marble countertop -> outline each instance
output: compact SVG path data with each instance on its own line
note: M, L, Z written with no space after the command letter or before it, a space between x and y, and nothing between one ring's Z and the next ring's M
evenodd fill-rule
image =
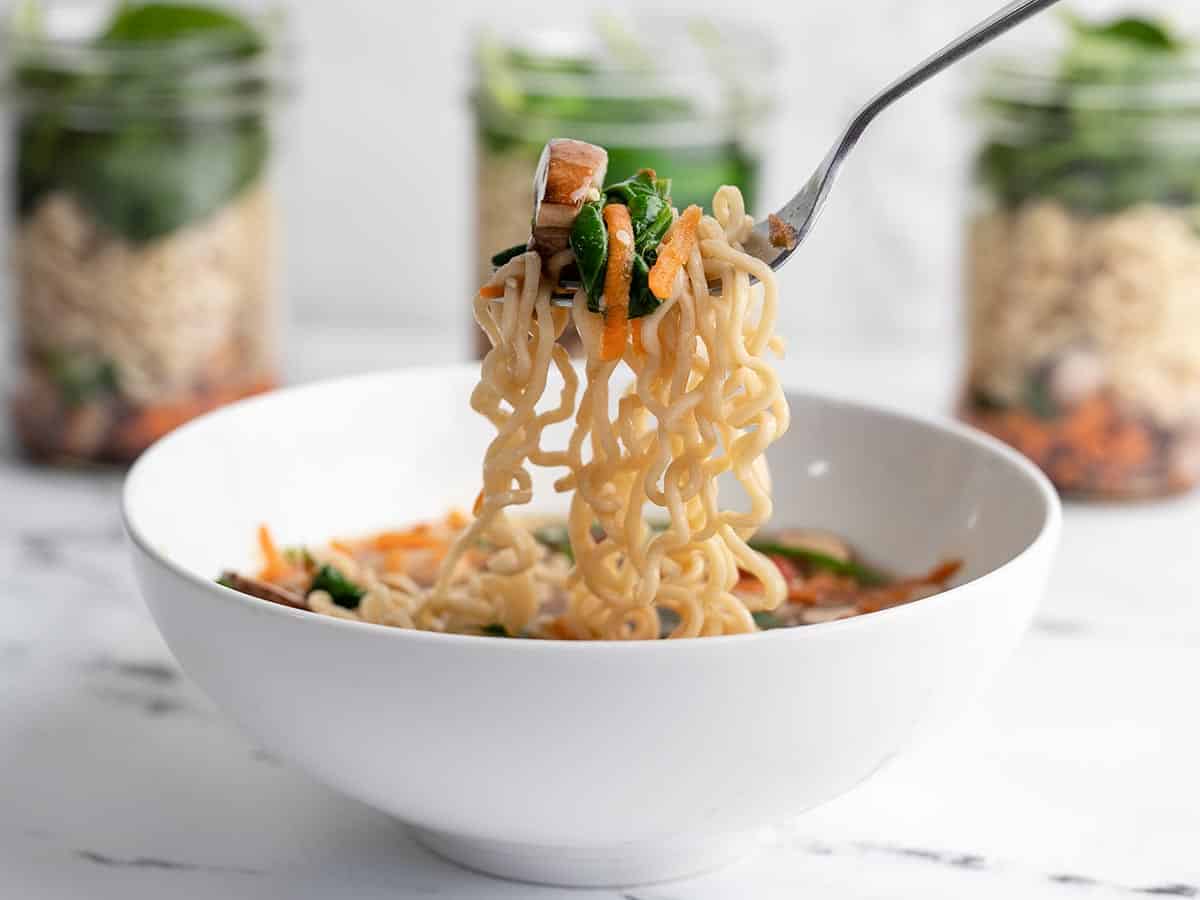
M592 892L596 897L686 900L741 897L884 898L940 897L1015 898L1200 897L1200 724L1195 697L1200 678L1200 593L1196 575L1200 509L1199 496L1149 505L1070 507L1053 583L1033 628L996 684L949 731L911 753L847 796L762 835L760 851L732 868L699 879L633 890ZM42 470L19 463L5 435L0 466L0 896L25 900L175 898L565 898L578 892L501 882L459 870L417 847L392 820L287 768L244 738L182 675L155 631L132 583L117 514L120 474ZM954 386L954 360L930 351L842 352L813 348L784 367L787 381L914 410L945 409ZM460 349L457 340L408 340L399 354L394 336L323 332L298 335L290 373L297 382L336 372L442 359Z

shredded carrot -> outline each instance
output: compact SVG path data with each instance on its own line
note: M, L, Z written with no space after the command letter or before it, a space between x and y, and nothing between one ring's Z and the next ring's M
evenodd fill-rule
M702 212L699 206L692 205L685 210L671 227L658 248L658 257L649 274L649 286L651 291L657 298L665 300L671 296L676 276L691 255L697 238L697 229L701 219Z
M479 289L479 296L488 299L495 299L502 298L505 294L505 286L502 284L486 284Z
M559 640L575 640L577 636L565 618L560 616L550 621L546 626L546 631Z
M391 550L387 551L383 561L383 567L386 572L393 573L404 572L407 566L407 561L408 551L402 548L396 548Z
M382 551L386 551L398 549L419 549L432 547L442 543L439 539L428 534L411 530L409 531L387 531L377 534L373 541L375 549Z
M347 543L344 541L335 539L330 541L331 548L339 552L349 556L354 556L354 549Z
M734 587L735 592L741 594L759 594L764 593L765 589L761 581L749 573L743 572L739 574L739 578Z
M481 489L474 502L472 512L477 518L480 514L484 503L484 491Z
M263 556L265 565L260 572L259 579L266 581L271 581L286 576L291 568L279 550L267 526L263 524L258 527L258 541L260 550Z
M465 528L469 521L467 514L456 508L450 511L446 517L446 524L450 529L459 530Z
M921 584L936 585L943 585L961 570L963 563L961 560L949 560L940 564L919 580Z
M621 358L628 340L628 311L633 259L633 228L628 208L620 204L609 204L604 207L603 216L609 235L609 257L604 282L605 316L600 355L602 361L611 361Z

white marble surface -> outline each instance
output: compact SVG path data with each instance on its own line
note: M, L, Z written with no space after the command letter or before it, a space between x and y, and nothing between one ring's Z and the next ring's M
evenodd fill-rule
M1200 497L1152 505L1069 508L1062 552L1043 611L1001 679L950 731L903 758L851 794L764 835L759 853L732 868L694 881L594 894L598 897L691 900L715 898L1015 898L1200 897L1200 731L1195 697L1200 678L1200 598L1196 575ZM111 473L67 473L26 467L5 446L0 467L0 898L180 898L565 898L573 892L500 882L458 870L417 847L387 818L282 766L243 738L182 675L161 642L133 588L115 507L121 477ZM953 388L954 366L940 354L812 351L786 369L788 380L913 409L944 408ZM349 369L377 367L396 357L391 338L344 333L301 334L292 368L296 380ZM445 358L459 342L433 339L409 343L408 362Z

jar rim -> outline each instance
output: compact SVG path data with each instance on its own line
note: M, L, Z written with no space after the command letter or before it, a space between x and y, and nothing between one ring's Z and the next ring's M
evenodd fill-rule
M613 52L613 43L624 36L612 34L612 29L632 25L651 33L684 32L689 38L653 44L654 53L669 62L693 58L706 41L710 50L719 49L726 58L759 70L769 70L776 67L780 58L780 43L764 28L744 21L718 16L687 16L669 13L640 13L627 17L608 16L587 18L578 15L544 25L513 22L509 19L482 22L475 27L474 51L477 63L481 47L489 40L505 49L544 58L586 58L597 75L645 75L644 59L637 58L646 46L630 46L627 53ZM719 39L719 48L714 46L714 39Z
M1069 76L1063 70L1064 45L1049 43L1028 44L1019 49L989 56L975 65L976 94L981 99L1034 108L1062 105L1064 92L1069 92L1071 106L1088 110L1122 112L1151 112L1200 111L1200 47L1181 49L1161 58L1148 58L1138 63L1138 78L1118 81Z
M692 17L661 13L640 13L627 17L572 17L541 26L505 21L496 24L485 22L476 27L472 54L476 81L470 98L490 131L510 136L555 135L568 126L573 133L604 144L698 145L727 142L733 130L764 120L775 108L775 86L770 75L778 63L778 46L771 34L758 26L719 17ZM598 105L606 103L645 105L641 116L596 114ZM678 34L680 39L658 42L646 36ZM553 100L580 100L579 105L556 105Z

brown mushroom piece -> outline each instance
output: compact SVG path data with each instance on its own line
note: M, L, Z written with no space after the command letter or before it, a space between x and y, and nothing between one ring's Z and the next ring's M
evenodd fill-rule
M853 554L849 544L837 535L829 532L812 529L788 529L778 533L776 539L779 544L790 547L819 553L841 562L851 562Z
M599 198L608 164L607 152L601 147L571 139L552 139L546 145L541 155L534 180L535 198L532 235L530 246L545 258L567 248L572 226L584 203Z
M309 610L309 606L305 598L297 592L257 579L241 575L232 571L222 572L218 582L234 590L281 605L297 609Z

